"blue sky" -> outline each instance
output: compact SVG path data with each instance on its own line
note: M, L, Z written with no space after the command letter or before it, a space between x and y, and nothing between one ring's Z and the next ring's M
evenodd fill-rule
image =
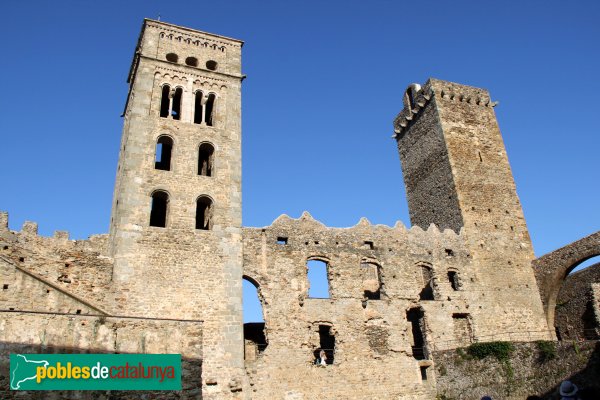
M125 79L144 16L245 40L242 69L248 76L243 85L243 217L245 226L265 226L283 212L297 218L304 209L329 226L353 226L363 215L372 222L393 225L397 219L410 226L399 161L392 135L392 119L401 108L402 92L410 82L423 83L429 76L489 89L494 100L500 101L496 111L537 256L600 230L598 149L600 144L599 123L600 93L600 1L508 1L504 2L460 1L171 1L7 1L1 2L2 94L0 98L0 131L2 135L2 190L0 209L10 212L10 228L18 230L25 219L39 222L41 234L51 235L54 230L68 230L74 238L107 232L127 85Z

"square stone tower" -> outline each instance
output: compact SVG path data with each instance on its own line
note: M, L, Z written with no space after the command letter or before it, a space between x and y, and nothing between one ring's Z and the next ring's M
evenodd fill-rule
M203 321L203 359L202 388L213 393L230 392L228 383L243 372L242 292L241 193L241 83L244 77L241 73L241 41L157 21L145 19L128 76L129 86L110 226L110 245L114 261L113 279L115 286L114 313L119 315Z
M493 333L499 329L503 331L531 332L546 330L536 283L531 266L534 254L506 152L493 108L495 106L486 90L434 79L430 79L423 87L417 84L410 85L404 95L404 108L394 121L394 125L403 172L412 223L425 229L432 223L443 229L451 229L458 233L462 231L477 281L473 282L477 289L472 303L480 305L480 326Z

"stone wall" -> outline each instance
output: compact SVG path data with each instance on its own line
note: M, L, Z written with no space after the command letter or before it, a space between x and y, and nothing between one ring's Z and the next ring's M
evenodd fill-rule
M263 309L267 347L256 360L246 364L253 398L261 399L276 398L283 393L290 398L357 398L407 396L426 399L432 398L435 375L427 356L432 350L451 348L471 342L508 338L528 341L552 336L546 330L530 332L511 328L514 320L522 317L487 308L485 297L496 294L483 290L477 276L480 272L465 249L462 236L448 230L441 232L433 225L426 232L418 227L372 225L364 219L352 228L328 228L305 213L297 220L282 215L271 226L263 228L244 228L244 276L257 286ZM330 299L310 298L308 294L307 260L321 260L327 263ZM319 325L329 325L335 337L335 361L326 367L314 366L314 352L320 348ZM412 347L415 343L411 323L407 319L407 312L412 309L422 310L424 317L421 326L425 341L425 357L421 360L414 359ZM374 284L364 274L365 262L380 266L380 300L370 299L364 292ZM430 268L432 300L421 298L425 286L423 266ZM491 315L496 326L495 337L488 334ZM458 275L456 291L448 274L451 270ZM421 368L428 369L427 381L421 377Z
M164 319L159 320L117 317L108 317L97 315L68 315L53 313L7 312L3 310L0 314L0 396L4 398L36 398L40 399L81 398L89 399L106 398L138 398L143 394L150 398L160 399L164 398L199 397L201 393L202 337L202 323L198 321L180 321ZM182 392L120 392L31 392L9 391L9 353L87 353L139 353L182 354Z
M595 264L585 269L571 274L566 278L557 298L555 320L555 325L557 332L561 339L597 339L600 332L600 325L598 322L598 317L594 310L594 304L597 300L592 289L592 283L600 284L600 264Z
M557 389L562 380L569 379L581 388L600 390L600 386L597 379L600 374L600 342L547 342L555 348L555 357L550 359L547 351L542 351L536 342L514 344L514 350L507 362L499 361L492 356L479 360L469 358L465 350L450 350L434 353L438 398L445 400L479 400L482 396L489 395L494 399L521 400L531 395L537 395L547 399L558 399Z

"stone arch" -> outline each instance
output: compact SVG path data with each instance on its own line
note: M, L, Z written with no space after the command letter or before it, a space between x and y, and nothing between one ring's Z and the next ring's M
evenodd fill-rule
M262 321L244 321L243 325L244 343L244 358L246 362L253 362L264 352L268 345L268 340L266 310L266 302L262 292L260 282L256 279L248 275L244 274L241 280L248 282L255 288L257 297L261 308Z
M600 255L600 231L597 232L570 244L545 255L533 261L532 265L539 289L547 320L548 328L554 332L556 301L561 287L569 273L579 265L590 258Z

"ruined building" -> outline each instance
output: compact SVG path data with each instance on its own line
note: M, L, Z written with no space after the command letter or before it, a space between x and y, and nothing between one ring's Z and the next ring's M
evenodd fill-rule
M152 20L145 19L131 66L109 233L73 242L64 231L51 238L38 236L36 223L27 222L19 233L8 230L8 213L0 214L0 263L2 275L0 339L2 348L2 391L7 387L7 355L11 352L134 352L183 354L183 397L214 399L433 399L436 392L433 353L482 341L502 340L527 341L555 339L554 326L550 323L562 279L578 262L600 253L598 234L585 239L582 252L553 256L532 266L535 256L488 91L432 78L421 86L413 84L405 91L403 107L393 124L405 181L412 227L372 225L365 218L351 228L328 228L305 213L297 220L282 214L269 227L241 227L241 55L242 41ZM257 286L266 323L242 326L242 279ZM307 261L318 260L326 265L330 297L312 298L308 296ZM325 366L314 364L322 349L326 354Z

